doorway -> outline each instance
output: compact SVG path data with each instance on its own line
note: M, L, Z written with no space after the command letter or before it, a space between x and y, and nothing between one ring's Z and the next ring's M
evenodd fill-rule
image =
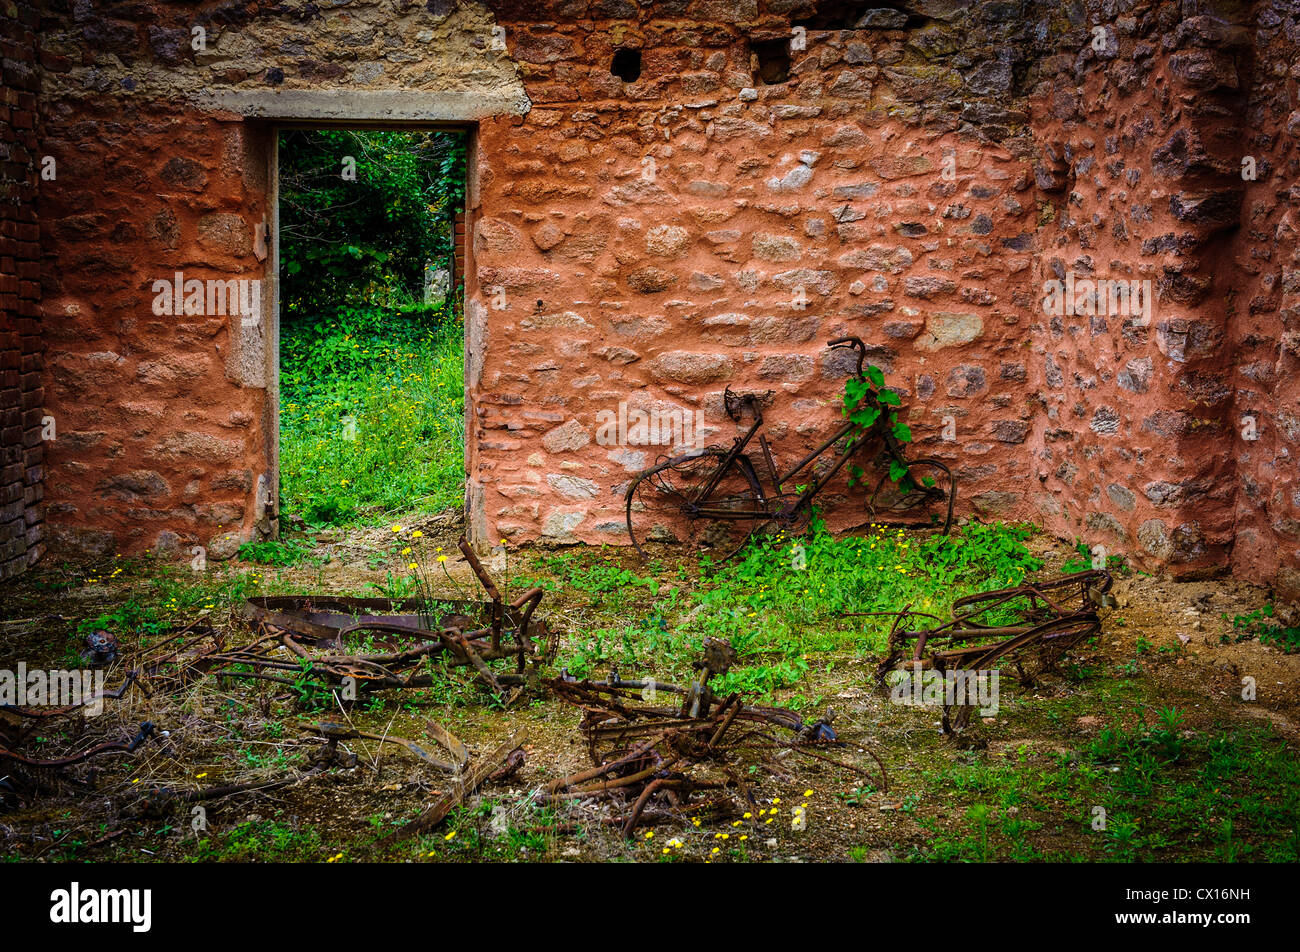
M467 258L464 244L467 131L447 128L331 127L280 127L274 146L276 178L275 241L278 389L274 426L279 488L280 528L361 527L439 513L461 521L465 481L464 290Z

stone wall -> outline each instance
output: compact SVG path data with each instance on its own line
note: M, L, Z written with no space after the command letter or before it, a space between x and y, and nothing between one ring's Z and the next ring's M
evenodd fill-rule
M1034 329L1033 385L1045 402L1034 431L1039 522L1062 534L1076 534L1147 566L1165 565L1181 576L1216 571L1229 562L1241 577L1276 581L1284 596L1300 596L1300 497L1296 481L1297 410L1295 326L1285 293L1295 245L1288 212L1295 175L1295 62L1297 4L1138 4L1109 20L1092 10L1061 23L1061 45L1079 52L1043 62L1043 79L1034 97L1038 185L1050 196L1050 218L1040 231L1036 267L1041 279L1150 280L1157 300L1147 327L1140 318L1099 315L1041 319ZM1088 43L1092 23L1107 23L1102 52Z
M1300 68L1300 4L1260 4L1250 21L1254 34L1242 71L1243 151L1255 159L1259 173L1243 202L1241 223L1227 247L1233 297L1229 326L1234 416L1240 450L1234 499L1234 536L1230 564L1235 575L1272 582L1281 595L1300 601L1300 321L1300 221L1300 151ZM1253 422L1257 439L1243 442L1239 434Z
M967 16L958 4L931 4L936 19L882 11L857 30L804 26L803 49L792 49L787 82L765 84L758 52L770 43L783 46L800 20L797 4L665 3L629 23L629 4L593 4L587 20L562 19L559 5L514 21L506 4L498 11L533 105L527 116L481 124L482 208L473 234L480 293L474 303L488 330L476 443L493 537L595 542L625 540L622 493L630 476L669 448L602 444L599 423L619 407L702 410L705 440L726 440L739 430L722 413L723 389L763 394L778 465L800 458L840 424L840 395L853 361L824 347L828 339L857 334L903 396L911 429L927 454L949 460L961 483L963 510L1007 518L1031 514L1024 486L1033 465L1024 445L1031 422L1026 348L1035 210L1031 139L1018 78L1029 25L991 4ZM861 497L840 484L826 495L836 525L866 522ZM641 51L640 76L629 83L611 73L616 48Z
M43 422L40 364L40 248L36 198L42 167L38 127L37 96L39 88L35 34L38 19L35 6L26 2L8 2L0 6L0 164L0 448L0 579L18 574L42 555L43 435L48 434Z
M535 0L531 2L123 3L53 1L40 27L48 147L71 172L43 197L49 408L60 423L48 483L55 539L83 552L205 545L222 555L268 520L256 481L273 470L275 433L273 275L261 327L228 318L160 318L149 311L152 282L180 270L199 279L265 275L255 229L273 221L268 182L270 119L448 121L472 130L466 263L469 522L476 541L623 542L621 491L632 474L669 447L609 443L600 427L620 406L698 411L707 441L726 441L737 430L721 410L723 388L762 394L778 463L795 460L835 426L847 363L824 342L856 333L901 393L921 452L948 460L959 477L963 514L1032 521L1183 574L1223 568L1292 587L1300 562L1293 454L1297 438L1295 229L1295 3L1093 1L815 3L810 0ZM1046 282L1150 281L1149 313L1046 313ZM841 483L826 496L834 526L863 522L862 497Z

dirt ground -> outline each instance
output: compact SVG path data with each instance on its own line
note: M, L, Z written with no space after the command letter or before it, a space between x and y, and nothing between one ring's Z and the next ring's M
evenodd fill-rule
M503 709L466 678L425 700L396 698L371 708L302 709L278 686L196 681L177 697L129 692L97 718L67 717L18 728L18 719L0 710L0 739L34 757L51 757L129 736L148 718L169 736L132 754L102 757L60 773L0 763L27 786L28 795L0 797L0 855L13 860L280 860L342 862L371 858L401 861L829 861L1109 859L1277 859L1299 844L1295 763L1300 737L1300 658L1254 640L1239 641L1230 619L1270 602L1270 593L1230 578L1183 582L1133 573L1117 580L1101 638L1074 651L1067 664L1025 686L1004 680L1000 709L955 739L941 733L937 710L896 705L873 682L876 655L844 650L815 654L798 692L819 706L800 712L809 719L833 707L838 757L878 777L868 747L886 764L889 784L798 755L779 754L753 773L758 805L741 815L660 824L623 838L608 803L537 808L529 795L551 780L590 766L574 707L541 695ZM525 766L509 781L488 784L440 828L375 855L368 844L404 823L448 787L447 779L397 747L358 739L343 743L358 759L282 788L203 801L202 826L181 794L237 782L298 776L320 749L319 738L297 724L345 718L361 729L427 743L426 721L437 721L480 755L514 730L524 731ZM132 599L148 575L137 571L46 566L0 592L0 667L67 664L77 642L76 623ZM277 570L280 591L358 592L382 585L391 566L373 557L388 543L384 527L358 532L331 531L307 537L322 564ZM1183 755L1144 774L1098 753L1116 729L1140 737L1165 708L1177 708ZM540 610L564 643L579 636L599 612L586 592L549 591ZM459 526L433 516L411 521L448 552L450 575L466 590L477 586L455 549ZM499 553L485 563L494 575L547 575L528 556ZM1030 543L1052 573L1077 554L1067 544L1040 535ZM1142 834L1096 828L1097 808L1114 795L1113 816L1132 815ZM241 637L231 604L216 596L201 609L208 621ZM612 548L582 555L642 571L631 552ZM1243 701L1243 679L1254 679L1256 699ZM1259 804L1255 812L1234 812L1234 804ZM108 678L118 684L125 660Z

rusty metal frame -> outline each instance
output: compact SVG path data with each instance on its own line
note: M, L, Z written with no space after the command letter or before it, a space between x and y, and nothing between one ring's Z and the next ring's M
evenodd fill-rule
M759 433L764 421L758 398L752 394L737 396L728 387L724 392L724 405L729 416L739 424L744 409L751 411L753 425L723 453L721 447L709 448L709 454L720 453L722 462L680 503L679 511L693 521L698 519L756 523L746 537L774 522L791 531L809 517L813 500L853 456L872 447L872 459L885 455L907 468L920 465L932 466L944 472L949 479L946 512L940 533L947 534L951 527L956 497L956 479L948 465L933 457L908 461L901 446L886 424L885 407L867 432L858 433L858 425L848 421L784 473L778 472L765 436ZM637 474L627 488L625 496L627 530L633 545L643 559L648 557L632 526L636 488L657 474L703 455L697 451L659 460L655 465ZM750 480L755 492L757 508L738 509L725 506L726 499L715 499L714 492L733 465ZM787 503L791 494L784 493L781 486L822 457L825 452L847 437L848 442L826 471L813 477L813 483ZM766 496L752 460L743 452L756 435L775 494ZM857 353L857 378L864 381L865 343L853 336L828 341L829 348L852 347ZM887 471L880 479L865 504L875 518L876 501L890 478ZM918 486L903 497L944 495L940 491ZM915 507L916 501L903 505L897 503L882 511L899 512Z

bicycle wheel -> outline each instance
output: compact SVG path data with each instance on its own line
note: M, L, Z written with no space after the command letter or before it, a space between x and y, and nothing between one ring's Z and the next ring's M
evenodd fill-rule
M896 482L890 479L888 473L883 474L866 505L873 516L888 524L908 528L939 528L942 534L947 534L951 526L956 496L956 481L947 465L938 459L926 458L905 462L908 474Z
M756 526L770 519L756 475L747 457L741 456L730 462L707 497L700 497L724 462L728 452L718 447L707 447L665 460L639 474L629 486L626 496L626 520L631 541L643 558L647 558L646 543L679 543L698 549L713 549L719 561L728 559L743 547Z

